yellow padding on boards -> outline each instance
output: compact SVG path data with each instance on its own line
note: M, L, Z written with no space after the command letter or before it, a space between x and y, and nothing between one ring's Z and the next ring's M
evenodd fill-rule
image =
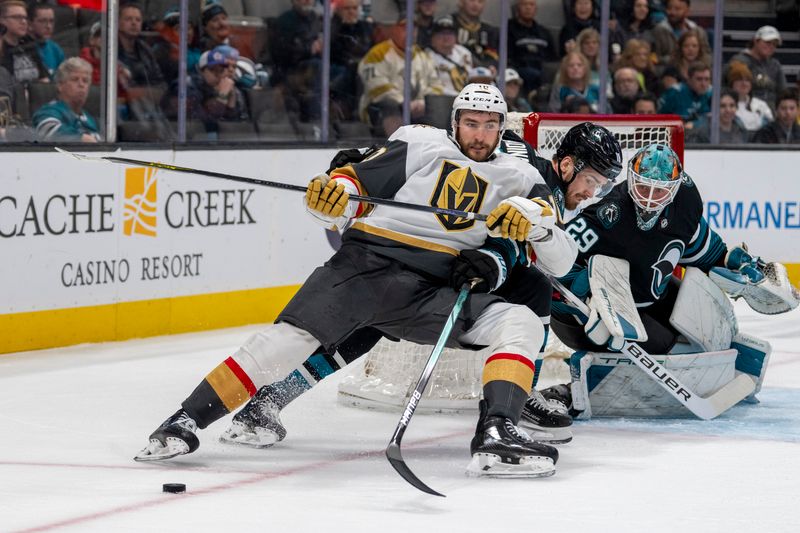
M225 363L221 363L209 374L205 378L217 394L224 405L229 412L233 411L250 398L250 396L246 388L233 372Z
M800 263L784 263L785 267L787 268L787 272L790 280L793 285L797 287L800 286Z
M527 365L521 362L511 359L497 359L491 360L485 365L482 376L482 383L485 385L490 382L499 380L512 382L528 392L533 384L534 371Z
M148 300L102 305L6 314L0 314L0 354L65 346L82 343L112 341L206 330L273 321L298 290L298 285L284 286Z

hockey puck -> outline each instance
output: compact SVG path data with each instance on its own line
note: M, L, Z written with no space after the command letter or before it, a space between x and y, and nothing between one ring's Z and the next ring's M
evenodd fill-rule
M186 485L181 483L166 483L162 485L163 492L171 493L184 493L186 490Z

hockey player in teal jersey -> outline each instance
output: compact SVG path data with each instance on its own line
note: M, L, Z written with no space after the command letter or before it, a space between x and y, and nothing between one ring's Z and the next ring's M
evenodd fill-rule
M703 217L703 202L695 182L684 172L678 156L667 145L653 144L640 149L629 161L626 182L619 184L601 201L588 207L566 225L565 230L578 244L579 254L575 266L561 281L574 295L586 301L590 312L588 316L567 302L554 302L551 325L558 338L576 352L571 361L573 380L572 392L583 391L580 410L591 406L587 391L595 390L598 401L602 400L601 412L617 412L626 387L615 381L602 393L599 385L614 365L604 364L592 374L587 361L580 362L586 353L612 352L621 350L625 339L635 341L648 353L658 357L679 353L696 354L698 365L706 353L737 348L736 370L750 374L760 390L769 352L768 344L756 339L748 340L738 335L733 310L720 288L733 297L742 296L758 312L769 314L785 312L797 307L800 297L790 284L784 267L778 263L767 263L750 253L744 245L729 248ZM568 388L558 386L543 392L547 398L559 398L568 406L573 399ZM691 284L683 284L672 275L677 266L694 267ZM627 405L637 404L626 415L643 409L649 400L645 394ZM705 330L701 327L704 322L714 323ZM643 372L633 376L647 381ZM653 412L667 408L658 403ZM613 275L598 274L604 268ZM689 291L679 300L684 287Z

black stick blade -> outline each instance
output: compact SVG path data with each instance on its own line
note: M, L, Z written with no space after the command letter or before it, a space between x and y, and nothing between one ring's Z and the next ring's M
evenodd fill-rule
M386 449L386 456L392 466L397 472L402 477L409 483L421 491L435 496L445 497L445 495L438 492L428 486L423 482L411 471L402 458L401 451L399 444L395 442L391 442Z

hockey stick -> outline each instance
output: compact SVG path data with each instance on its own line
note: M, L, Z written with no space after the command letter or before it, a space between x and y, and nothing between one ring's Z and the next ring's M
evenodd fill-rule
M183 173L188 173L245 183L306 193L307 187L296 185L222 173L211 171L171 165L166 163L145 161L112 156L91 156L75 153L56 147L57 151L83 161L120 163L127 165L148 167ZM350 201L364 202L443 215L447 215L472 220L483 221L487 220L487 215L459 210L410 203L387 199L351 194L349 197Z
M741 374L724 386L709 396L704 398L698 395L685 385L638 344L625 339L621 352L642 370L649 378L654 380L684 406L701 419L708 420L713 419L752 393L755 389L756 384L747 374ZM591 313L587 305L555 278L551 278L553 285L571 305L588 317Z
M445 495L438 492L428 486L423 482L412 472L403 459L401 453L401 440L416 409L446 342L466 300L470 289L480 280L473 280L469 285L465 284L460 290L458 296L436 344L433 349L415 388L405 406L403 413L385 452L390 463L398 473L402 477L413 486L428 494L445 497Z

